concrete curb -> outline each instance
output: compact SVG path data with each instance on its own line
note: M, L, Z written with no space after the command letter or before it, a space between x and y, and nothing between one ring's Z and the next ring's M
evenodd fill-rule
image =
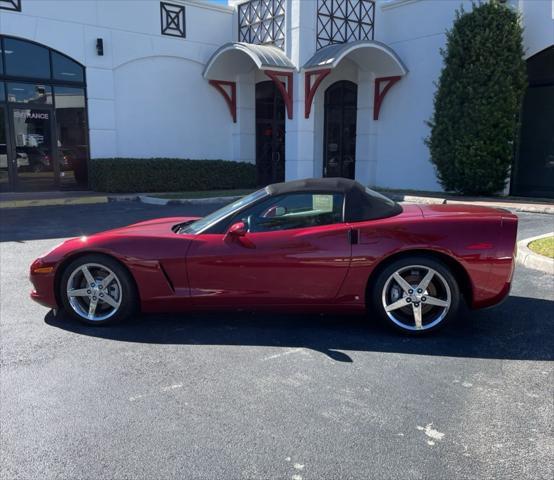
M549 258L534 252L528 248L529 242L551 236L554 236L554 232L549 233L525 239L518 242L517 262L528 268L543 271L554 275L554 259Z
M28 207L49 206L74 205L107 203L109 199L107 196L84 196L86 197L61 198L28 200L9 200L0 202L0 209L15 208L24 208Z
M121 195L108 195L108 202L115 202L134 201L139 201L139 196L135 194L125 194Z
M87 204L99 204L113 202L140 202L145 204L162 206L169 205L201 205L229 203L243 197L241 196L215 197L184 199L166 199L144 195L128 194L124 195L92 196L62 198L23 200L10 200L0 201L0 209L51 206L76 205Z
M212 204L229 203L242 198L242 195L236 196L214 197L183 199L166 199L142 195L140 195L136 198L142 203L154 205L203 205Z

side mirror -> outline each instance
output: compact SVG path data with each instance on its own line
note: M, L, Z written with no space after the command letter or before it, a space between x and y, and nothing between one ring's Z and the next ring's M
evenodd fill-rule
M247 232L247 228L244 222L242 220L231 225L227 232L227 235L235 237L241 237L245 236Z

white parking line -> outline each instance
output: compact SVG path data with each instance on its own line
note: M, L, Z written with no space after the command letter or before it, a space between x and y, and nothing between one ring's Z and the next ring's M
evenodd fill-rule
M293 348L285 351L281 353L279 353L262 358L262 361L265 361L274 359L288 355L299 352L305 349L301 348Z

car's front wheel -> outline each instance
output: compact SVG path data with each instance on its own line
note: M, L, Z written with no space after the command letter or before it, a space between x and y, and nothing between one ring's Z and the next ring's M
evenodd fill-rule
M136 302L135 286L128 272L115 259L102 255L92 254L80 257L69 264L62 274L59 295L65 310L74 318L87 324L102 325L126 319L133 313Z
M371 291L371 305L381 320L391 327L404 333L417 335L437 330L456 317L459 309L460 299L460 292L456 279L447 266L433 258L421 256L403 258L393 262L380 272Z

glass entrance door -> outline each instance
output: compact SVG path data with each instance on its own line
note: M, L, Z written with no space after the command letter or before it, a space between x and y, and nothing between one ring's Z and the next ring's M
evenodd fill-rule
M354 179L355 171L356 131L357 107L357 84L347 81L339 81L330 86L325 93L324 170L322 174L326 177L342 177Z
M261 186L284 181L285 175L285 107L283 99L272 81L267 81L256 84L256 153L257 183Z
M6 108L0 104L0 191L6 191L10 189L10 179L7 142L7 127Z
M12 162L15 182L17 190L49 190L57 187L59 171L56 152L53 139L53 113L51 108L23 107L10 107L10 113L13 124L12 136L14 160Z
M88 187L88 164L89 156L85 74L84 66L60 52L24 39L0 35L0 190L18 191L22 190L82 189Z

